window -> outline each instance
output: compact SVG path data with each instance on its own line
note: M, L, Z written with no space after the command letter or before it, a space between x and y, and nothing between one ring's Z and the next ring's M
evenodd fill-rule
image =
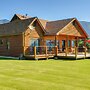
M76 46L75 45L75 40L72 40L72 47Z
M65 48L65 40L62 40L62 48Z
M30 54L33 54L34 52L34 48L32 47L36 46L40 46L40 39L36 38L32 38L31 40L30 38ZM36 51L39 52L39 48L36 48Z
M68 47L71 47L71 42L72 41L68 40Z
M54 45L55 47L55 40L46 40L46 46L48 46L48 50L51 51L52 51L53 47ZM57 42L56 41L56 43L57 43Z
M0 40L0 45L4 44L3 43L3 40Z
M46 40L46 45L49 46L55 46L55 40Z
M38 39L32 38L30 41L30 46L39 46L40 44L40 40Z

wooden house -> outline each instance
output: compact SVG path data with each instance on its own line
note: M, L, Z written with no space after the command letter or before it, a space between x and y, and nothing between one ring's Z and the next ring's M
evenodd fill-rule
M51 21L40 19L39 19L36 17L30 17L17 14L16 13L9 23L3 24L0 25L0 55L5 56L20 56L20 54L26 55L31 52L33 52L33 48L31 51L31 47L36 46L57 46L58 48L58 50L63 51L67 47L71 47L78 46L78 40L81 39L85 40L88 36L84 29L82 27L79 22L76 18L73 18L61 20Z

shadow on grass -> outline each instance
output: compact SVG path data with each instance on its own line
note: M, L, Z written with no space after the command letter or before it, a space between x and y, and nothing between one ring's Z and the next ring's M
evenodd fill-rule
M65 61L72 61L83 60L87 60L84 58L61 58L55 57L54 60L58 60Z
M0 57L0 60L12 60L25 61L43 61L41 60L45 61L48 60L52 60L56 61L54 60L63 61L71 61L84 60L89 60L87 59L79 59L71 58L73 59L65 58L55 58L43 59L36 59L38 60L32 59L22 59L20 60L19 58L15 58L11 57L13 58L5 57Z
M0 56L0 60L20 60L16 57L12 57Z
M60 57L54 57L54 60L66 61L76 61L76 58L66 58L62 57L64 58Z

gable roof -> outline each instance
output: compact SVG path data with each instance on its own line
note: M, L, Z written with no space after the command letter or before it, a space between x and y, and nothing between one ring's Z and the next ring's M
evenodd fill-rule
M46 29L47 33L46 35L52 34L50 35L55 35L68 24L73 20L75 19L73 18L69 18L71 19L66 19L54 21L47 22L45 29Z
M70 19L66 19L54 21L50 21L46 23L45 31L46 30L47 31L46 35L58 35L60 31L66 27L71 23L75 21L76 21L82 32L84 33L85 37L88 37L88 35L79 22L76 18L68 18Z
M0 36L11 35L17 35L23 33L33 21L36 17L33 17L33 18L22 20L14 21L9 23L3 24L0 25Z
M11 20L10 22L15 21L18 19L19 20L23 20L33 18L31 17L19 14L15 14ZM44 32L45 32L45 28L47 21L48 20L39 19L36 17L40 25Z
M17 19L22 20L28 19L31 18L31 17L23 15L17 14L15 14L11 20L10 22L11 22Z

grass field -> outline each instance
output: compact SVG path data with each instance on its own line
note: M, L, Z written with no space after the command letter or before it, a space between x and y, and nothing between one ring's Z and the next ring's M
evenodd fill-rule
M63 60L44 60L36 61L14 60L0 60L0 90L90 90L90 60L75 60L71 61Z

